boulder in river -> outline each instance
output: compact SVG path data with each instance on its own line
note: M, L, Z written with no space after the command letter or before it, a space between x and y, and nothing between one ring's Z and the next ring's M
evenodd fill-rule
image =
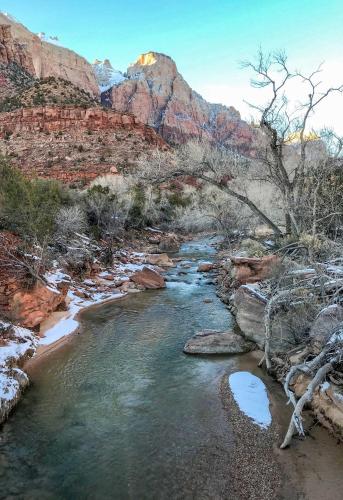
M244 353L252 350L255 346L250 342L245 340L242 336L231 331L224 331L224 332L213 330L203 330L205 331L199 332L189 339L185 345L183 351L188 354L235 354Z
M215 267L213 263L200 263L197 269L198 272L208 272L214 269L214 267Z
M148 264L160 266L165 267L173 267L175 264L173 262L166 253L162 253L160 254L148 254L145 256L145 260Z
M131 277L131 280L138 285L141 285L148 289L155 289L162 288L166 287L164 278L159 273L154 270L147 267L143 267L143 269L134 273Z

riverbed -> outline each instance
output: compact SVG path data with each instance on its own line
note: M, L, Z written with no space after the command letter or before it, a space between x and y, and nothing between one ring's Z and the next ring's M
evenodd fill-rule
M277 451L278 428L285 424L288 416L281 388L257 369L255 355L235 356L195 357L184 355L181 349L192 334L203 329L227 329L233 327L233 319L224 305L217 297L210 276L196 272L199 262L208 262L216 258L211 239L184 243L178 255L180 262L168 272L166 289L133 294L120 300L91 309L82 314L80 331L59 348L50 352L30 368L32 384L17 409L3 427L0 436L0 464L1 498L45 499L225 499L248 498L239 487L240 479L236 471L241 457L241 474L248 480L249 454L275 461L279 498L308 498L297 485L297 464L302 460L302 474L311 480L311 488L304 487L305 493L311 490L314 481L320 482L328 493L332 478L337 480L334 487L342 487L342 479L336 476L343 471L342 454L325 434L325 450L335 450L328 458L329 477L317 479L320 465L311 466L311 453L323 451L318 442L306 444L302 456L299 444L287 455L279 455ZM261 429L243 415L226 390L227 374L241 370L254 371L268 386L273 421L269 429ZM251 426L258 438L243 450L239 443L237 426ZM261 484L272 479L267 474L253 470ZM258 443L263 441L269 435L267 449L259 449ZM305 472L313 469L313 475L307 476ZM341 498L328 495L327 499Z

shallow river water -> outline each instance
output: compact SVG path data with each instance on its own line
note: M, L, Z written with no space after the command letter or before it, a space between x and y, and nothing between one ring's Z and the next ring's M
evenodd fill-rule
M208 276L196 272L199 261L208 261L214 258L214 249L208 240L184 244L179 254L183 261L168 272L167 289L134 294L120 300L88 310L82 315L81 332L33 366L30 373L33 383L16 410L0 432L0 498L47 499L138 499L231 498L229 466L233 435L219 393L220 380L225 373L239 366L239 357L193 357L183 354L182 349L187 339L197 331L207 328L224 329L230 327L232 320L229 312L216 296L214 286L208 282Z
M4 496L23 495L27 498L182 498L200 494L220 495L230 482L225 476L230 445L230 435L218 392L218 382L228 363L228 359L191 357L183 354L182 349L187 339L197 331L206 328L222 329L230 326L230 314L216 296L213 285L205 285L207 277L196 272L199 259L210 260L214 253L213 247L205 243L192 242L183 245L180 255L185 261L169 272L167 289L140 293L85 312L82 317L82 331L66 345L52 353L31 371L33 384L16 411L4 427L1 436L1 492ZM204 298L211 298L214 302L204 303Z

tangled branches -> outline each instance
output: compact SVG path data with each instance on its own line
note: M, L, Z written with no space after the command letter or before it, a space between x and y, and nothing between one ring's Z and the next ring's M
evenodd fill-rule
M296 430L300 436L305 436L302 420L302 412L305 404L311 401L315 390L323 381L327 375L335 370L336 366L342 362L343 358L343 325L341 325L333 331L327 344L319 354L311 360L292 366L285 379L284 386L284 390L288 398L294 409L288 429L281 447L283 449L290 445L291 440ZM306 390L297 402L294 393L290 390L290 386L294 378L298 373L302 373L312 377L308 385Z

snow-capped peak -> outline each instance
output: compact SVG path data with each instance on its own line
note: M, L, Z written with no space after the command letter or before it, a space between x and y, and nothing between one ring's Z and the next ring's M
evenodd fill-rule
M115 70L108 59L103 60L105 61L96 60L93 65L93 70L97 81L99 86L100 92L104 92L108 90L115 85L119 84L126 79L123 74L123 73L118 70Z

